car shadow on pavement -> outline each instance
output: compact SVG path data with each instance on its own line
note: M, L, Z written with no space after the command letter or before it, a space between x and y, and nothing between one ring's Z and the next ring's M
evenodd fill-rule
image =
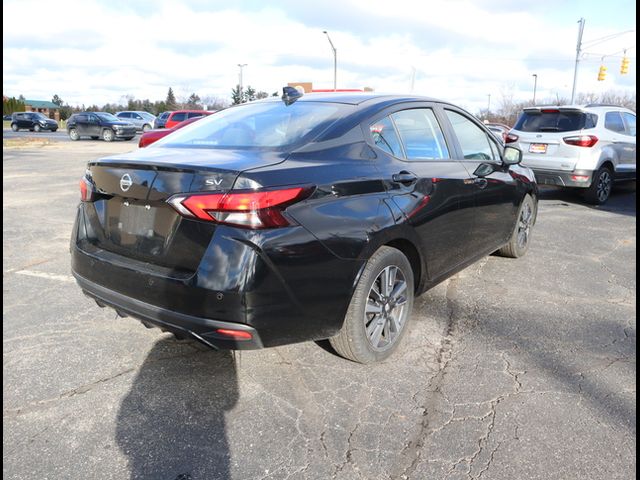
M230 479L230 453L225 431L225 412L233 408L238 398L238 390L235 361L230 351L215 351L194 342L166 338L156 343L141 366L127 395L121 403L117 417L116 437L119 448L128 458L131 479L191 480L203 478L221 480Z
M625 182L616 185L611 193L609 200L603 205L596 206L587 203L582 196L580 192L569 189L556 187L540 186L539 195L539 200L555 200L566 203L585 206L592 209L636 217L636 186L635 182Z

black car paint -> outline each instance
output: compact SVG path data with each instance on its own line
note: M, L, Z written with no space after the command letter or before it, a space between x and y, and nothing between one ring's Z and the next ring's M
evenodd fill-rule
M72 129L76 129L81 138L85 136L102 138L103 133L106 128L112 130L115 138L122 138L129 139L134 137L136 133L136 129L134 125L129 122L108 120L91 112L81 112L72 115L67 122L66 128L68 133ZM122 129L116 129L116 125L122 127Z
M538 195L535 183L528 169L493 162L483 177L473 174L483 162L465 159L443 109L461 110L442 102L410 97L358 97L326 95L326 100L355 104L352 114L328 127L316 140L291 151L272 151L152 148L88 164L100 199L79 205L71 246L73 272L85 292L103 303L171 331L186 331L213 347L255 348L330 337L339 331L358 279L368 258L382 245L391 245L405 252L416 273L416 290L419 294L505 244L513 231L516 213L525 194ZM266 187L313 186L313 195L287 208L285 214L295 222L291 227L252 231L178 216L165 201L177 192L224 191L243 183ZM367 134L370 122L395 111L419 106L433 108L444 131L452 160L418 162L401 160L376 147ZM140 234L124 240L113 234L123 208L137 207L136 212L143 212L147 205L165 219L162 226L154 223L153 234L144 239ZM253 330L255 342L235 342L218 338L207 323L213 320ZM117 184L124 171L131 175L134 184L124 200ZM209 185L204 180L213 173L222 179L221 185ZM153 305L161 313L151 314L139 305ZM404 172L416 178L414 182L393 176ZM465 114L491 137L482 124Z
M37 128L44 130L49 130L55 132L59 127L57 122L53 119L46 118L35 112L15 112L10 118L12 128L19 130L22 129L26 129L33 131Z

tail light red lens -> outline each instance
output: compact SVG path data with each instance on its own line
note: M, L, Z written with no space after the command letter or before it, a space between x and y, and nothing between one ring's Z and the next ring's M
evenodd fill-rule
M232 339L239 340L251 340L252 336L250 332L245 331L241 330L223 329L216 329L215 332L220 335L228 337Z
M505 143L513 143L517 141L518 141L519 137L517 135L510 133L506 135L505 139Z
M282 213L287 206L307 198L312 192L312 188L297 187L283 190L232 192L224 194L205 194L179 195L169 198L168 203L182 215L203 220L255 229L284 227L292 224Z
M578 136L563 137L563 141L567 144L582 147L593 147L598 141L598 137L591 135L580 135Z
M79 183L80 191L81 201L86 202L92 201L93 197L93 187L89 182L86 177L81 178Z

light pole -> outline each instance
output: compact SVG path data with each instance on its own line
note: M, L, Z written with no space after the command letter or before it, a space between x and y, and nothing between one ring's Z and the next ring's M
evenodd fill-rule
M247 64L238 64L239 69L240 67L239 74L239 98L241 104L242 102L243 80L243 67L247 66Z
M578 23L580 24L579 29L577 45L576 52L576 58L575 63L573 84L570 104L574 103L577 80L578 66L580 59L581 52L582 46L582 38L584 29L585 21L584 17L579 19Z
M487 117L489 116L490 110L491 94L488 94L488 102L487 113Z
M338 90L337 89L337 50L332 42L332 41L327 31L323 31L323 32L327 37L334 55L334 91Z
M534 80L533 99L533 104L535 107L536 101L536 97L537 79L537 74L533 74Z

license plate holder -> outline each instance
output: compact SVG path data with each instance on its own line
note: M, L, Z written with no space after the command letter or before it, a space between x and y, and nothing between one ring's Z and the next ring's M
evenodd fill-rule
M156 209L140 205L128 205L124 204L121 209L120 214L120 218L118 224L118 229L122 232L130 235L147 237L153 235L155 220Z
M548 145L547 144L539 143L533 143L529 145L529 153L545 154L547 150Z

